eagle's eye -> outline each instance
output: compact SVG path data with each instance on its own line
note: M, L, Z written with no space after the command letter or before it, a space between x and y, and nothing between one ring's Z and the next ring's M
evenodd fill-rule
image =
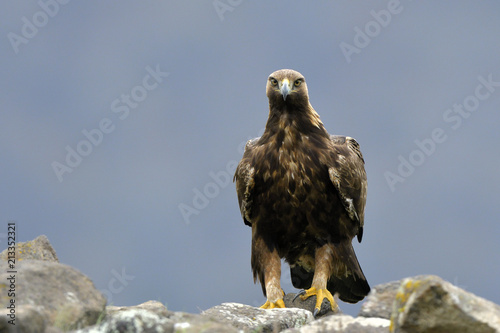
M271 78L269 79L272 85L275 86L279 83L278 82L275 78Z
M297 79L294 83L294 86L297 87L301 85L302 81L301 79Z

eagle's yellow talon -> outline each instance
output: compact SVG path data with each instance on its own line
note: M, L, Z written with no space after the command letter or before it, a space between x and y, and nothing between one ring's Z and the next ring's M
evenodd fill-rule
M266 303L259 308L266 309L281 308L285 308L284 300L280 299L275 302L266 301Z
M332 311L336 312L338 308L338 306L333 297L331 293L326 289L319 289L319 290L314 287L312 287L309 289L304 291L304 293L300 296L302 300L305 300L311 296L315 296L317 297L316 301L315 310L314 312L317 313L320 311L323 300L325 297L330 303Z

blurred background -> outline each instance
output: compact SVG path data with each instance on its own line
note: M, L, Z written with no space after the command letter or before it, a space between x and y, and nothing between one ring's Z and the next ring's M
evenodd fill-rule
M49 237L61 262L75 267L90 277L113 305L134 305L150 300L161 300L170 310L198 312L223 302L238 302L258 306L265 302L259 285L254 285L250 265L250 229L242 223L232 176L246 140L261 135L269 113L265 89L268 74L284 67L300 71L307 80L311 102L331 134L350 135L358 140L365 158L369 184L363 243L354 245L361 265L371 286L419 274L435 274L475 294L499 303L500 247L499 243L500 188L500 112L500 4L495 1L381 1L359 2L338 1L306 3L229 0L203 1L94 1L42 0L3 2L0 6L0 182L0 246L6 248L7 222L16 221L18 241L28 241L43 233ZM286 292L294 292L287 265L283 264L282 285ZM345 313L356 315L360 305L339 304Z

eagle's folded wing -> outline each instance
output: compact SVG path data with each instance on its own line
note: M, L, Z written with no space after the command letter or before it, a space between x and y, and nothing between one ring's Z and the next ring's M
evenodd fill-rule
M364 210L366 202L367 186L367 179L364 167L364 160L361 153L359 145L356 140L350 137L331 135L331 140L333 144L334 154L333 164L329 166L328 170L330 179L338 192L340 199L350 218L354 221L358 223L359 229L357 236L359 242L361 242L363 233L364 217Z
M252 194L253 189L255 184L254 179L254 175L255 169L251 165L249 161L244 162L246 156L251 156L251 151L258 141L259 137L257 137L248 141L245 146L244 157L243 155L242 163L239 164L237 168L233 179L236 183L237 195L241 214L245 224L251 226L251 218Z

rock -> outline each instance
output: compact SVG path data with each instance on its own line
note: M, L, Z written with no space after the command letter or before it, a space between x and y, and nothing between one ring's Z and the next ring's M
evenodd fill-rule
M396 296L391 318L391 332L479 332L500 332L500 306L463 290L436 276L419 276L403 280Z
M303 327L285 330L283 333L338 333L377 333L388 332L390 323L390 320L379 318L368 318L360 317L354 318L348 315L338 314L337 315L329 316L319 319Z
M16 243L16 251L15 256L16 262L23 260L38 260L55 262L59 262L58 258L55 251L50 243L48 239L45 235L41 235L31 241L23 242ZM0 260L8 260L8 249L6 249L0 253Z
M106 300L89 279L75 269L59 263L56 253L46 237L42 235L31 241L16 244L15 260L10 259L7 249L0 254L0 289L0 332L24 332L61 333L72 329L82 333L135 332L182 332L186 333L203 332L231 333L236 332L285 332L289 333L352 332L366 333L391 332L415 333L424 332L500 332L500 306L456 287L436 276L419 276L375 286L366 299L357 318L332 311L328 302L324 300L321 311L315 320L312 314L316 299L312 297L304 301L300 298L293 300L296 294L287 294L284 298L286 309L266 310L236 303L224 303L198 314L170 311L160 302L150 301L134 306L123 307L113 306L106 307ZM16 325L10 325L9 320L14 320Z
M131 306L127 307L123 306L122 307L114 306L106 306L106 312L107 316L111 316L117 313L134 309L143 310L147 310L156 314L161 317L167 317L170 313L165 306L161 302L155 301L150 301L143 303L136 306Z
M90 327L77 331L78 332L98 333L99 332L105 333L110 332L125 332L129 333L150 332L174 332L174 325L165 317L159 315L152 311L135 307L131 307L130 309L124 308L106 317L106 319L96 326Z
M46 328L46 323L44 318L42 314L33 306L28 305L24 305L16 309L14 320L15 325L9 324L8 321L12 319L9 317L10 313L6 311L0 311L0 315L7 318L0 318L0 332L45 332Z
M258 332L278 332L288 328L295 328L300 327L312 321L313 317L312 313L307 310L294 308L276 309L267 310L236 303L225 303L206 310L201 314L204 316L220 322L229 324L237 328L245 331Z
M240 329L238 329L232 325L228 323L221 322L209 317L202 315L196 315L180 312L174 312L168 317L173 323L174 332L191 333L205 332L208 333L239 333L244 332ZM256 333L261 331L256 330Z
M299 296L294 300L296 293L289 293L284 296L284 303L287 308L298 308L307 310L313 313L315 308L316 302L316 297L310 297L303 301ZM316 319L326 316L334 315L335 313L339 313L340 309L338 307L336 312L333 311L330 304L328 300L324 299L319 313L317 314Z
M100 324L77 331L74 333L101 333L116 332L139 333L145 332L154 333L166 332L169 333L174 332L193 333L202 331L207 332L233 333L240 332L236 328L230 325L218 322L202 315L168 311L164 305L159 302L154 301L150 301L139 305L127 307L107 307L108 314Z
M25 327L26 332L42 332L52 326L65 331L95 324L98 319L104 312L106 301L104 297L94 286L91 280L73 268L56 262L33 260L23 260L15 265L16 273L9 273L8 263L0 260L0 302L1 306L0 313L0 327L14 328L14 326L8 323L10 311L7 307L11 304L11 300L15 300L15 318L16 328ZM8 294L15 293L14 298Z
M401 281L394 281L384 284L378 285L372 288L369 294L366 299L362 305L358 316L365 317L373 317L389 319L391 318L394 300L396 299L396 295L399 288L401 284Z

